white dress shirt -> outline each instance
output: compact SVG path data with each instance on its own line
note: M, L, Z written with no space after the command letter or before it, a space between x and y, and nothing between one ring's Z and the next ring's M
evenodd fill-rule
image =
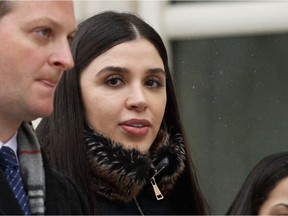
M16 156L18 162L17 147L17 130L16 132L6 143L2 143L4 142L0 141L0 150L4 144L5 146L11 148L14 152Z

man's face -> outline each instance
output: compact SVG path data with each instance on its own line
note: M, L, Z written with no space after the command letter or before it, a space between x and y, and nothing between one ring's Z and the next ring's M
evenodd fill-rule
M12 1L12 10L0 19L0 40L1 44L0 49L0 120L10 122L17 122L28 121L49 115L53 109L53 97L56 86L64 70L70 69L74 64L70 50L68 40L72 37L76 27L73 5L72 1Z

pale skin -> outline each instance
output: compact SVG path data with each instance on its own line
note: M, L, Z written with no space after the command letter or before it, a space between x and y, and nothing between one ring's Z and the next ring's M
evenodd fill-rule
M97 131L113 140L122 143L126 149L134 148L142 152L147 152L152 144L159 130L163 118L167 100L166 95L166 79L163 62L156 49L147 39L139 39L122 43L113 47L93 60L85 70L81 74L80 80L81 94L85 109L86 122Z
M286 177L282 179L270 193L267 200L261 206L259 211L259 215L288 215L288 177Z
M73 37L76 27L76 23L72 1L12 1L12 11L4 15L0 20L0 41L2 41L0 49L0 139L3 143L10 139L23 121L30 121L40 117L48 116L53 111L53 102L54 92L60 78L65 70L72 68L74 64L69 45L69 40Z

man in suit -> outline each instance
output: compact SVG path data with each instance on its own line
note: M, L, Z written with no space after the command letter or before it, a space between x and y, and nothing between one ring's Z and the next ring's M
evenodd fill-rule
M74 64L70 51L69 40L73 38L73 34L76 28L76 24L73 5L73 1L0 1L0 130L0 149L2 157L0 173L0 214L27 215L42 214L68 214L72 215L79 214L87 214L86 204L79 190L70 179L50 168L48 163L41 149L30 122L36 118L50 115L53 109L53 99L56 86L64 71L70 69ZM14 176L6 177L12 174L14 169L17 174L17 180L21 186L18 193L18 184L14 185ZM11 158L15 163L12 168L3 164ZM8 155L3 149L7 149L16 157ZM23 194L19 198L19 192Z

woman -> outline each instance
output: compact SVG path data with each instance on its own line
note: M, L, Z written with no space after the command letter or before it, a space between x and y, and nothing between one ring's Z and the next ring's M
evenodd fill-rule
M227 213L229 215L288 215L288 153L286 152L284 153L279 153L268 156L263 159L255 166L246 179L242 187L238 193Z
M131 14L108 11L92 17L81 23L73 41L71 45L72 53L75 60L75 67L64 75L56 92L54 112L52 116L42 120L37 129L40 139L49 155L49 159L58 169L72 177L81 186L89 201L91 213L106 214L205 214L205 205L198 184L187 142L185 138L179 113L171 75L169 70L166 50L160 37L153 28L136 16Z

